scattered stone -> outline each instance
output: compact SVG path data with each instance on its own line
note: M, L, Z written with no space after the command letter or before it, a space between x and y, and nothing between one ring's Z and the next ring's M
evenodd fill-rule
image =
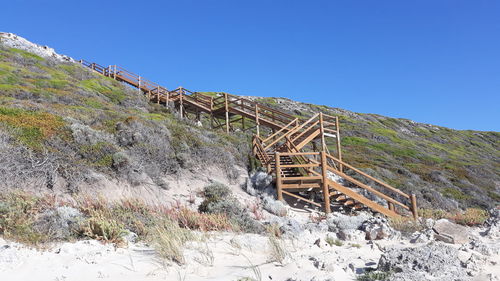
M288 212L288 207L281 201L276 200L273 198L269 196L264 196L263 201L263 208L269 212L275 215L282 217L286 216Z
M365 232L359 230L353 229L341 229L336 233L338 238L342 240L351 241L360 241L365 240L366 234Z
M128 243L133 243L137 242L138 236L137 234L131 231L127 231L126 234L124 234L122 238Z
M411 235L410 240L411 243L427 243L435 240L434 236L435 232L431 229L425 229L427 230L419 231L415 232Z
M447 243L456 244L463 244L469 242L470 231L465 227L451 222L445 219L441 219L436 221L434 225L433 230L436 232L435 237L436 239Z
M431 243L420 247L410 248L389 248L381 257L379 263L378 270L386 272L394 272L395 274L391 280L405 280L409 281L432 280L452 281L461 280L471 280L468 276L467 266L462 264L459 258L458 250L448 245L440 243Z
M401 238L401 232L397 231L390 227L387 219L380 217L372 217L366 221L361 225L360 229L365 232L365 240L373 240L388 239L392 240Z

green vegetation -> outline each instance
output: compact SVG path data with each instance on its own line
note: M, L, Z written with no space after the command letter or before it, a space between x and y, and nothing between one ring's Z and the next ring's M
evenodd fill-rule
M111 83L111 80L97 79L90 79L81 81L79 85L83 88L87 90L96 92L101 94L107 97L113 103L118 104L124 101L126 97L122 89L118 85Z
M469 199L470 197L459 190L454 188L448 187L443 189L442 194L445 196L453 198L459 201L461 201Z
M9 50L11 53L15 53L20 55L25 58L29 59L33 59L38 61L42 61L45 60L41 57L32 53L19 49L14 48L10 48Z
M373 271L371 272L367 272L360 276L358 276L356 280L359 281L364 281L387 280L392 274L392 272L381 272Z
M64 121L59 117L49 113L36 111L30 111L22 109L0 107L0 122L7 125L12 128L17 139L22 143L30 147L37 149L41 148L43 141L59 132L64 125Z

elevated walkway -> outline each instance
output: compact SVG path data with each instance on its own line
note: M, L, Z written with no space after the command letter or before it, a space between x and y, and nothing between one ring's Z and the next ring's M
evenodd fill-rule
M228 133L233 129L250 130L255 132L252 142L253 154L267 171L275 176L275 180L278 200L283 200L287 196L324 209L326 213L331 212L333 205L339 205L352 210L368 209L392 217L410 214L417 219L417 207L415 195L409 195L359 170L342 160L339 121L338 117L319 113L306 120L301 119L251 100L225 93L214 95L208 95L181 88L170 90L122 68L115 65L105 67L97 64L81 60L81 64L102 75L127 84L138 89L152 102L177 108L181 117L200 119L200 114L206 114L210 116L212 129L222 128ZM329 147L335 149L331 153Z

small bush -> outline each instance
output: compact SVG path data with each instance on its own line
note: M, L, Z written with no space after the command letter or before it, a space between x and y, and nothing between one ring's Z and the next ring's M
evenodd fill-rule
M120 245L125 243L123 237L127 232L124 227L123 223L117 221L106 216L102 213L97 211L93 211L90 218L87 219L81 226L80 233L87 237L105 242L114 243Z
M230 189L225 185L218 183L214 183L205 187L203 193L205 199L198 208L200 212L215 214L225 214L231 221L233 225L240 230L246 232L254 232L256 233L263 230L261 225L258 222L251 218L247 210L233 197Z
M480 209L476 208L468 208L463 212L459 212L451 215L450 218L452 220L458 224L470 226L474 226L481 225L489 218L489 213L485 210Z
M413 218L400 216L402 217L391 218L389 221L390 226L396 230L397 230L404 233L412 233L416 231L420 231L424 229L425 227L421 222L417 221L416 222Z
M48 207L43 200L27 193L17 192L18 193L2 194L0 196L0 232L5 238L12 239L19 242L31 245L38 245L49 240L50 237L45 233L36 230L34 226L38 212Z

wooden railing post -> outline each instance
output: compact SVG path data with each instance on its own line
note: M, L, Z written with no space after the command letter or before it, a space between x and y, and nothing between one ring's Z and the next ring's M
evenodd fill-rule
M275 152L275 161L276 179L277 198L279 200L283 200L282 187L281 171L280 162L280 154L279 152Z
M417 207L416 196L415 194L411 194L411 209L413 216L413 217L416 221L418 218L418 212Z
M181 87L179 90L179 96L180 100L179 103L179 107L180 117L183 118L183 90Z
M229 120L228 97L227 93L224 93L225 105L225 110L226 126L226 133L229 133Z
M339 120L338 116L335 117L336 135L337 153L337 158L342 161L341 142L340 133ZM339 164L339 171L342 172L343 172L343 166L340 162Z
M113 77L114 75L114 80L116 80L117 72L117 68L115 64L114 67L114 72Z
M319 115L320 132L321 136L321 151L325 151L326 146L324 132L323 115L324 114L320 112Z
M165 106L168 107L170 102L170 91L167 90L167 101L165 102ZM158 86L158 91L160 91L160 86Z
M328 182L328 177L327 173L328 169L327 164L326 152L324 150L320 152L321 154L321 160L322 180L323 193L324 199L324 203L325 213L329 213L331 212L330 203L330 198Z
M141 76L138 76L138 88L140 94L141 91Z
M260 136L259 120L259 116L258 105L256 102L255 107L255 114L256 130L257 136Z
M395 211L395 207L394 203L390 202L386 202L388 203L388 206L389 210L393 211L394 213Z

